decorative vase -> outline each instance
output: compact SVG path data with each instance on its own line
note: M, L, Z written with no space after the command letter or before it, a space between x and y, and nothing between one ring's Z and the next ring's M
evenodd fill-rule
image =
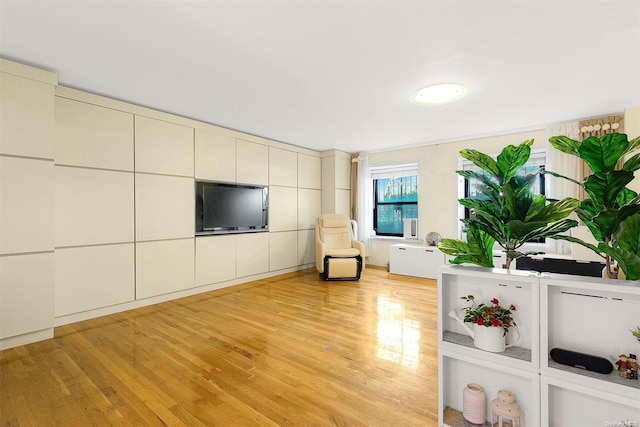
M463 416L465 420L472 424L480 425L484 425L486 418L486 396L483 389L480 385L473 383L469 383L463 390Z

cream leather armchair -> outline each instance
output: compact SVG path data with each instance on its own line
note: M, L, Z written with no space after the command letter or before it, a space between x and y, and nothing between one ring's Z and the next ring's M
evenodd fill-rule
M325 280L359 280L360 276L365 264L365 257L364 244L356 240L354 236L351 221L346 215L336 214L321 214L316 221L316 268Z

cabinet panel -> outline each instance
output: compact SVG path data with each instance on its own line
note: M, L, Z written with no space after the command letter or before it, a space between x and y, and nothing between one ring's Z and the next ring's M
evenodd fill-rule
M295 187L297 186L297 154L291 151L270 147L269 150L269 184L273 185Z
M54 252L49 253L30 254L0 257L0 269L2 276L0 283L0 339L54 327Z
M297 264L297 231L289 231L291 232L269 233L270 240L269 245L269 255L270 271L274 271L286 268L295 267Z
M351 195L350 190L336 189L335 194L335 213L347 215L347 216L351 217Z
M438 248L434 246L400 244L391 245L389 257L390 261L390 273L426 278L437 279L439 267L445 264L445 256Z
M254 233L237 235L237 277L244 277L256 274L265 273L269 271L269 233Z
M55 255L56 268L55 275L55 313L56 317L62 316L135 300L134 243L76 248L57 249Z
M297 188L285 187L269 186L269 230L273 232L280 231L289 231L297 229Z
M222 235L220 236L200 236L196 238L196 286L200 286L236 279L236 274L237 248L236 235Z
M0 157L0 192L1 196L0 211L0 253L4 254L25 252L48 251L54 249L54 166L52 161L5 157Z
M135 171L194 177L194 129L176 124L153 119L141 116L135 116Z
M132 242L134 235L134 173L124 172L55 166L55 242L57 247L112 243Z
M351 186L351 169L352 165L350 157L340 156L336 156L335 161L335 185L336 189L350 190Z
M0 73L0 124L0 153L40 158L53 159L54 155L54 86L29 79L20 77L10 74Z
M193 237L195 230L195 199L194 180L190 178L141 174L136 174L135 181L136 237L137 241Z
M322 190L306 189L298 189L298 218L297 229L314 229L316 220L321 213Z
M268 162L269 151L267 146L242 140L237 140L236 145L237 152L236 167L237 167L236 174L237 182L251 184L268 184L269 176L269 160Z
M302 265L306 264L315 263L315 230L298 230L298 265Z
M136 243L136 300L192 288L194 287L194 238L188 239Z
M298 188L321 189L322 187L321 158L298 153Z
M228 136L219 134L208 130L195 129L195 175L197 179L228 182L236 182L236 142L235 138Z
M55 159L57 164L72 165L129 171L133 171L134 165L134 137L133 118L132 114L63 98L55 97Z

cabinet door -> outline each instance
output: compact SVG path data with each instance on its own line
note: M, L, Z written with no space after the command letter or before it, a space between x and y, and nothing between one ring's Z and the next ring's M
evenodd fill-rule
M322 189L322 175L321 158L298 153L298 188L318 189Z
M135 116L135 171L143 172L194 177L194 129L192 128L141 116Z
M297 180L297 154L291 151L270 147L269 150L269 184L273 185L295 187L298 185Z
M195 174L197 179L227 182L236 182L236 142L235 138L230 136L219 134L209 130L195 129Z
M56 264L55 279L55 315L58 317L135 300L134 243L122 244L60 249L56 250L55 257Z
M141 299L189 289L194 287L194 238L186 239L136 243L136 299Z
M54 327L54 253L50 253L30 254L0 257L0 271L2 271L2 279L0 283L0 338L5 338L46 329Z
M115 110L64 98L56 97L55 102L55 154L56 164L91 167L116 170L134 171L134 135L133 114Z
M269 229L271 232L296 230L298 225L297 214L297 188L288 187L269 186Z
M237 235L221 235L219 236L198 236L196 239L196 286L202 286L234 279L236 278L237 247Z
M237 164L237 182L251 184L262 184L267 185L269 180L269 160L268 162L269 151L267 146L242 140L237 140Z
M288 231L290 232L272 233L268 233L270 238L269 247L269 253L270 271L274 271L287 268L295 267L297 264L297 231Z
M253 233L237 235L237 277L239 278L257 274L265 273L269 271L269 233L262 232L260 233Z

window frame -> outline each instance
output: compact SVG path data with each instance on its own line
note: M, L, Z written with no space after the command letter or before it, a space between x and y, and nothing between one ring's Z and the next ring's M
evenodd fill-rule
M372 227L375 236L396 237L404 237L404 233L382 233L378 232L378 205L414 205L418 212L419 200L419 177L417 164L407 164L403 165L388 166L370 167L372 190ZM415 177L416 195L416 201L406 201L378 202L378 195L377 182L381 179L395 179L405 177ZM418 219L418 214L416 214L416 219ZM402 216L402 220L406 219Z

